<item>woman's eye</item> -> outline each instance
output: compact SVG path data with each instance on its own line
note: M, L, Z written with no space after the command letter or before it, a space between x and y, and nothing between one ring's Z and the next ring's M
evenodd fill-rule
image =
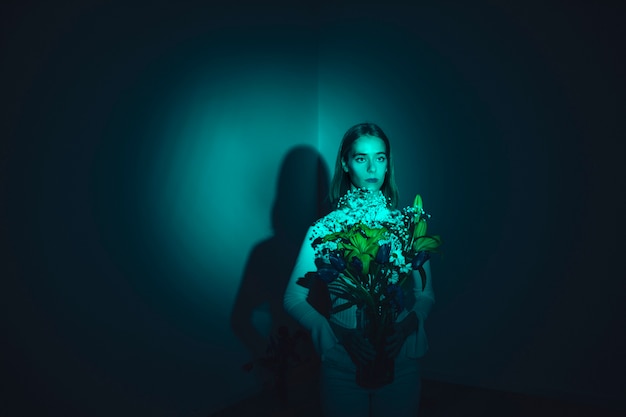
M361 162L365 161L365 158L362 157L358 157L354 159L356 160L354 161Z
M378 161L383 162L387 161L386 160L386 157L382 156L378 158Z

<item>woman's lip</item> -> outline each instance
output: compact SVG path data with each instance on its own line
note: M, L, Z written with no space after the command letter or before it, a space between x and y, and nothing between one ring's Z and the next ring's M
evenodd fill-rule
M369 178L371 179L366 179L366 182L373 183L374 183L378 182L378 179L374 178Z

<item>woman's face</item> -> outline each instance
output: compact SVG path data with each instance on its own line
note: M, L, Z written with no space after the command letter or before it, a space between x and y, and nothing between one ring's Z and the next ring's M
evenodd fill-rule
M362 136L352 143L352 148L341 163L344 171L348 173L353 187L370 189L372 191L377 191L381 188L385 178L388 163L386 153L386 147L384 141L378 137L370 136Z

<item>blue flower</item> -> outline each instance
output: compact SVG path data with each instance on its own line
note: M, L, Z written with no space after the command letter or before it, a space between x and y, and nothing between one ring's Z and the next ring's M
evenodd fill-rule
M346 263L344 259L340 257L338 253L336 252L331 252L329 255L329 259L331 264L338 272L342 272L344 271L346 267Z
M390 299L392 304L396 309L398 313L402 311L405 307L404 293L402 289L398 284L392 284L387 287L387 294Z
M317 267L317 277L326 283L329 283L333 281L338 277L339 273L331 264L324 262L324 260L319 258L315 258L315 263Z
M413 269L417 269L423 266L424 263L430 259L430 253L426 251L421 251L416 254L412 261L412 267Z
M391 249L391 245L388 243L381 245L378 250L375 260L376 263L381 264L387 263L389 260Z
M334 268L330 268L322 267L323 268L318 268L317 274L318 278L319 278L327 284L332 282L338 277L338 273Z
M317 267L317 275L323 282L329 283L333 281L338 277L340 273L344 271L346 267L346 262L341 258L337 252L330 252L328 256L330 263L321 258L316 258L315 263Z
M363 263L358 257L354 256L353 255L351 262L351 266L360 274L363 270Z

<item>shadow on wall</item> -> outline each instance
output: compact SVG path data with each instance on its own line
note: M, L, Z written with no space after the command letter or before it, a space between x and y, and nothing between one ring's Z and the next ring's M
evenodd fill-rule
M292 368L313 363L315 356L308 334L283 309L283 296L300 248L308 227L317 219L331 211L328 197L329 175L327 167L318 151L311 146L298 146L289 151L283 161L278 179L276 196L272 209L272 220L273 236L256 244L249 255L231 315L231 326L238 339L244 344L250 355L251 361L243 367L244 371L253 372L261 385L273 385L280 401L286 401L286 386L295 382L287 380L289 375L293 378ZM259 315L268 318L261 327L256 319Z

